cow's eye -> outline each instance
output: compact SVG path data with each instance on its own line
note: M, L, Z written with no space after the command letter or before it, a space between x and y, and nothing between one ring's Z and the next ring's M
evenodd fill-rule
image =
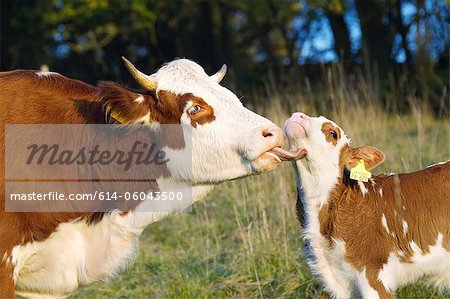
M199 112L202 108L201 106L197 105L194 106L188 109L188 112L190 115L194 115Z
M330 130L330 134L336 141L337 139L337 135L336 131L332 130Z

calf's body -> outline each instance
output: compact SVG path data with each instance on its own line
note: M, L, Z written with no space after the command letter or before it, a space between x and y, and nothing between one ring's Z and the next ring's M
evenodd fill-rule
M384 154L372 147L351 148L346 136L338 126L323 118L311 118L305 115L294 114L285 127L292 147L304 147L308 152L306 158L295 163L299 191L298 206L299 217L302 222L307 260L312 272L318 276L327 290L336 298L349 298L360 295L364 298L393 298L398 287L425 277L437 287L450 289L450 161L437 164L416 172L403 174L378 175L365 182L350 179L349 170L359 160L364 160L367 168L372 169L384 160Z

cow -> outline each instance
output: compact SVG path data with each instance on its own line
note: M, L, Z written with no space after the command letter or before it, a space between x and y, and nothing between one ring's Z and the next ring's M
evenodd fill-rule
M400 174L382 174L371 177L370 171L384 161L385 154L373 146L351 147L349 139L339 125L324 117L312 117L296 111L285 123L285 132L292 149L303 148L305 157L293 163L295 169L298 194L297 213L303 230L305 255L312 273L318 276L324 287L334 298L349 298L360 295L364 298L394 298L397 288L425 277L439 288L450 289L450 161L439 163L415 172ZM363 165L360 172L351 170Z
M49 71L14 70L0 73L0 120L3 128L8 124L108 124L145 126L156 132L164 124L176 124L180 126L183 140L174 146L172 159L167 163L168 175L156 180L157 190L164 191L187 182L192 185L192 202L204 197L220 182L273 170L283 161L295 158L296 154L282 149L284 136L283 131L269 120L245 108L235 94L219 84L226 72L226 65L213 75L208 76L200 65L187 59L177 59L162 66L156 73L149 75L143 73L123 57L126 68L143 90L134 90L113 82L101 82L95 86ZM139 237L146 226L169 215L171 211L149 211L140 203L126 211L114 210L102 212L5 212L5 129L0 132L1 205L0 218L0 298L13 298L16 294L25 297L66 297L80 286L110 278L132 262L136 255ZM191 157L191 169L187 169L182 160ZM191 150L184 150L183 144L191 144Z

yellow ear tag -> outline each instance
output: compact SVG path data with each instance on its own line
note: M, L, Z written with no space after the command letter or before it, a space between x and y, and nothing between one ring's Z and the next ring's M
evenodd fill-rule
M371 172L367 171L364 164L364 160L361 159L355 167L350 170L350 178L354 180L365 182L367 182L369 178L373 177L372 176Z

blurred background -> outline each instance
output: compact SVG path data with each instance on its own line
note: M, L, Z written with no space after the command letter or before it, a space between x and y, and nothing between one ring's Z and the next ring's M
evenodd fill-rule
M450 158L449 37L449 0L133 0L0 0L1 22L1 49L0 70L20 68L40 69L44 64L53 71L94 84L102 80L114 80L133 87L137 86L123 66L119 56L127 56L142 72L153 73L163 63L180 56L198 61L210 75L226 63L230 68L222 84L234 91L246 106L280 125L296 110L313 115L325 115L340 124L356 146L367 144L376 146L386 153L387 160L373 172L410 172ZM169 217L148 227L141 238L140 251L135 264L111 282L100 282L76 292L75 298L329 298L309 271L300 255L302 244L300 226L295 214L296 190L291 164L286 162L274 172L223 183L204 200L194 205L192 212ZM443 293L421 283L399 289L397 298L450 298L450 293ZM8 109L0 104L0 111Z
M209 74L215 72L224 63L228 64L230 72L226 82L234 89L245 92L271 81L278 86L297 84L319 89L326 78L325 72L339 64L346 77L356 76L368 82L384 103L388 100L393 109L405 110L409 95L417 96L429 102L435 112L441 110L443 93L447 93L449 82L449 0L166 0L1 0L1 70L20 68L39 69L44 63L52 70L93 83L102 80L119 80L131 83L130 77L122 66L120 55L126 56L146 73L152 73L163 63L178 57L185 57L200 63Z

